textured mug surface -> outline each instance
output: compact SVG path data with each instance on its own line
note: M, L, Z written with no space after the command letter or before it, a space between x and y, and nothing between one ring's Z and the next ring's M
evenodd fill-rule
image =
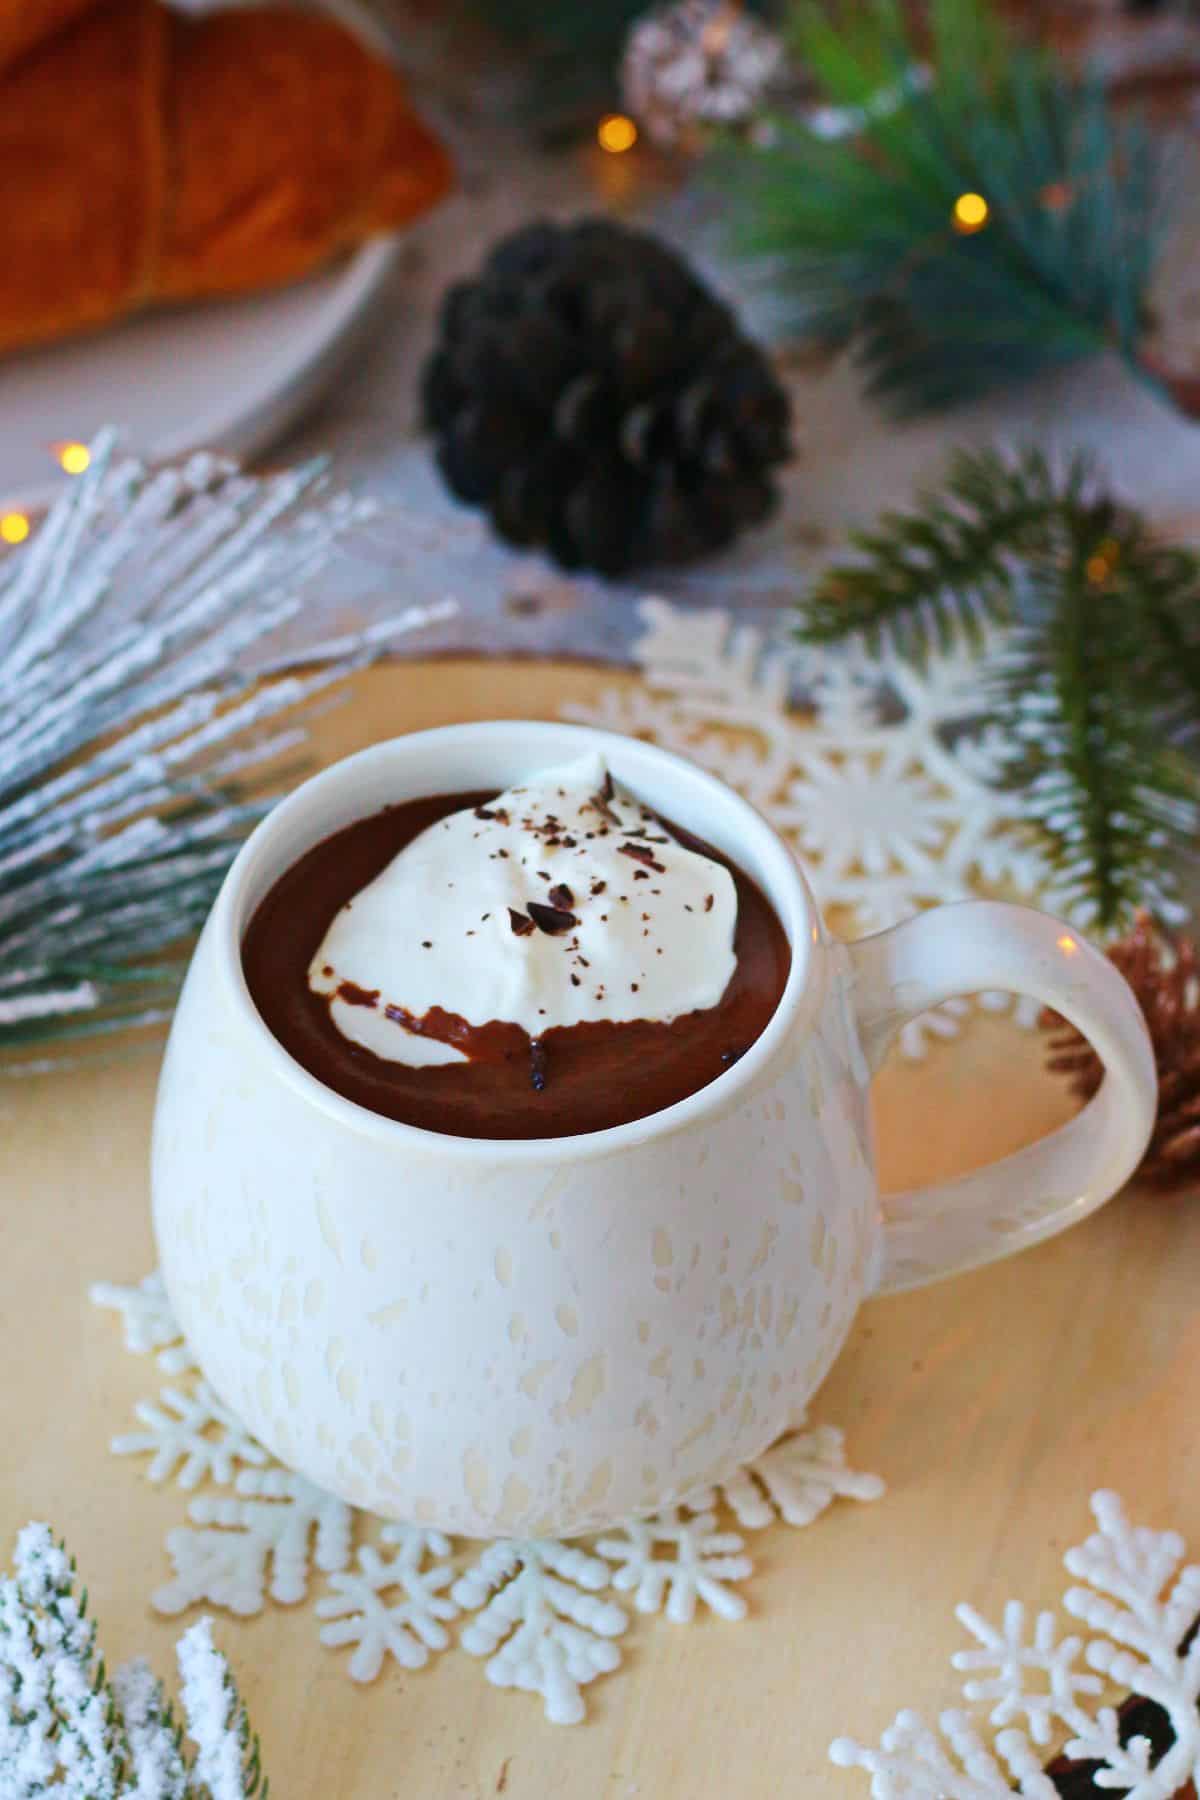
M729 789L689 764L649 745L578 727L500 722L417 734L373 747L315 777L272 811L239 855L201 937L175 1018L161 1078L153 1145L154 1216L165 1282L185 1333L214 1389L274 1454L324 1488L387 1516L481 1536L579 1533L666 1505L732 1473L797 1420L841 1347L861 1299L878 1284L887 1253L869 1139L868 1084L877 1042L946 986L933 972L899 972L878 947L897 937L900 964L928 963L939 951L888 933L868 956L828 941L796 862L768 825ZM661 1114L610 1130L568 1139L493 1142L440 1136L381 1118L332 1093L295 1063L261 1023L241 979L240 940L253 910L277 877L317 840L392 801L508 784L590 747L601 748L619 782L738 861L768 893L792 944L792 976L768 1029L727 1075ZM1022 1157L1034 1189L1006 1212L998 1197L1021 1156L967 1181L961 1216L945 1223L915 1195L899 1208L895 1286L974 1263L1047 1235L1098 1204L1133 1168L1152 1121L1153 1078L1136 1009L1109 964L1050 921L1014 908L969 905L933 913L979 970L978 987L1014 982L1084 1021L1114 1074L1081 1119ZM1009 950L983 954L998 932Z

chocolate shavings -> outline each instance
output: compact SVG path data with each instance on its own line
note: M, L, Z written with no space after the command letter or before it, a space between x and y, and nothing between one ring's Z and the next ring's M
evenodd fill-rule
M528 913L534 924L547 935L559 935L574 928L579 922L572 911L530 900L527 904Z
M523 936L531 934L534 929L534 920L526 914L509 907L509 913L511 928L515 936Z
M553 906L566 911L570 911L574 904L574 896L569 886L565 883L559 883L549 889L548 899Z
M648 868L660 873L665 872L665 866L655 858L652 849L641 843L628 841L621 844L618 848L618 853L623 854L643 864Z

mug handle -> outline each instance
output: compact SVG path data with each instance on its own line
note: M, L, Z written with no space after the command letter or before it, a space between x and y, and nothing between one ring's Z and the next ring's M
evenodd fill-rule
M999 1259L1046 1239L1081 1220L1115 1194L1137 1167L1151 1134L1157 1110L1157 1075L1149 1036L1134 994L1110 961L1059 920L1024 907L996 902L970 901L932 909L877 935L847 945L860 1040L872 1073L878 1069L888 1044L906 1022L952 997L997 989L1030 995L1060 1013L1087 1036L1106 1068L1097 1094L1077 1117L1041 1141L955 1180L887 1197L883 1265L876 1293L901 1291Z

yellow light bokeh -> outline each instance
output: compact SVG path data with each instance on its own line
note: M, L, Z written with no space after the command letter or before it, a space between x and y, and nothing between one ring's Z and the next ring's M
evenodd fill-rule
M56 446L56 453L61 466L66 473L73 475L83 474L90 465L91 457L87 446L78 442L67 442Z
M1078 940L1067 934L1063 934L1057 940L1057 946L1064 955L1071 956L1077 953L1080 947Z
M597 128L597 141L602 149L613 154L621 154L631 149L638 140L638 128L632 119L622 114L609 114L601 119Z
M952 218L955 229L964 234L970 234L981 230L988 221L990 210L986 199L978 193L968 192L960 195L954 204Z
M15 545L22 542L28 537L30 530L30 522L25 514L18 512L8 512L0 516L0 540L9 545Z

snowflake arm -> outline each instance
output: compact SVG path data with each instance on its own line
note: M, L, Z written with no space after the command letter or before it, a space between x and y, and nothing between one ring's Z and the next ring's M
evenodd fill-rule
M137 1355L159 1350L157 1361L166 1374L176 1375L198 1367L171 1308L160 1272L155 1270L134 1286L97 1282L89 1288L89 1297L95 1306L116 1311L121 1318L126 1348Z
M628 1617L617 1604L596 1597L611 1579L607 1563L575 1547L550 1540L524 1540L491 1544L451 1588L452 1599L465 1610L477 1613L461 1634L461 1645L472 1655L487 1657L486 1674L495 1685L537 1692L544 1698L546 1717L554 1723L575 1723L585 1715L580 1689L599 1675L619 1667L622 1655L613 1640L627 1629Z
M689 1514L675 1507L648 1520L627 1522L618 1535L601 1538L596 1545L599 1555L616 1565L612 1581L617 1592L631 1592L638 1612L662 1612L675 1623L690 1623L700 1602L726 1620L741 1620L747 1611L746 1600L729 1585L746 1579L752 1572L752 1563L744 1553L744 1541L735 1533L717 1531L715 1514L710 1510Z
M146 1430L114 1436L110 1447L115 1455L150 1454L152 1459L147 1474L150 1481L158 1484L174 1476L183 1489L193 1489L207 1476L222 1484L232 1482L237 1464L265 1465L269 1454L252 1438L235 1415L226 1408L206 1382L197 1382L191 1393L165 1388L160 1395L161 1406L150 1402L137 1402L134 1411Z
M387 1560L370 1544L359 1549L357 1570L330 1574L328 1594L316 1603L316 1616L331 1621L320 1630L320 1641L328 1647L357 1646L348 1666L353 1680L370 1683L378 1675L387 1654L409 1670L424 1667L431 1651L444 1650L451 1640L443 1622L457 1617L459 1606L442 1592L454 1579L449 1541L442 1533L391 1525L382 1533L386 1543L398 1546L398 1555ZM380 1594L399 1587L405 1596L399 1603L387 1605Z
M950 1709L942 1714L935 1731L914 1711L902 1711L882 1736L878 1750L865 1747L850 1739L838 1739L830 1746L830 1758L837 1767L862 1769L870 1775L872 1800L1011 1800L1013 1779L1017 1779L1023 1800L1059 1800L1058 1791L1029 1752L1021 1732L1007 1733L995 1742L999 1757L991 1752L965 1713Z
M176 1575L151 1597L157 1611L173 1614L204 1600L246 1617L261 1610L267 1591L277 1603L292 1605L305 1598L308 1590L310 1561L327 1574L347 1568L352 1518L349 1507L288 1470L242 1470L235 1495L199 1496L188 1508L195 1529L183 1527L168 1534L167 1546Z
M871 1502L886 1491L880 1477L852 1470L846 1462L843 1432L834 1427L820 1424L787 1437L720 1484L718 1489L742 1527L756 1530L766 1527L778 1517L791 1527L807 1527L840 1496Z

